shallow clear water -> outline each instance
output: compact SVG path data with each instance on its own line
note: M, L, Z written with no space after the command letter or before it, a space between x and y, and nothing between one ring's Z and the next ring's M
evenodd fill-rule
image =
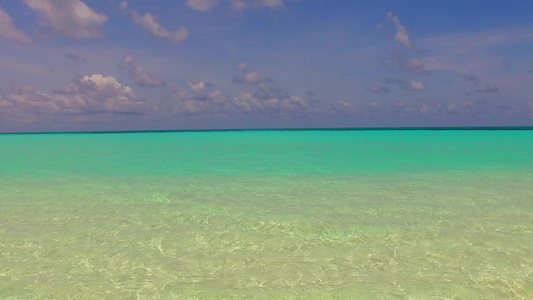
M0 135L0 299L532 299L533 293L533 131L231 131L224 132L28 135Z

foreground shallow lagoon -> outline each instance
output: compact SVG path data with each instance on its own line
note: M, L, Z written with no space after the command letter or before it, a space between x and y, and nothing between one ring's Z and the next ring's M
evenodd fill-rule
M533 154L533 131L228 131L220 132L130 133L124 134L0 135L0 299L442 299L533 299Z

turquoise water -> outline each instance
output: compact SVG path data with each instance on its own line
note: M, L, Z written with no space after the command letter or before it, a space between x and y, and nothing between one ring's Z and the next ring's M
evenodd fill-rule
M13 299L533 299L533 131L521 131L254 131L80 134L0 135L0 299Z

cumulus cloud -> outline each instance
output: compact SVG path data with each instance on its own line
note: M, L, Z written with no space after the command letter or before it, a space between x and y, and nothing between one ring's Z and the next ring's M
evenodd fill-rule
M237 67L238 70L247 70L247 66L246 63L242 62L238 64Z
M11 18L7 12L0 6L0 38L11 40L22 43L31 43L31 39L23 32L18 29L14 26Z
M229 7L234 10L239 11L249 10L262 8L266 8L277 9L285 7L285 0L229 0ZM186 5L191 8L201 12L206 12L210 10L215 6L219 4L219 0L186 0ZM293 1L298 1L296 0L290 0Z
M123 1L119 3L119 7L121 11L126 11L127 8L129 4L127 1Z
M6 95L4 95L5 101L9 102L9 109L10 107L9 115L13 115L17 118L23 115L42 114L46 114L69 113L69 106L78 106L74 103L77 99L72 99L72 101L65 101L61 96L57 97L54 97L48 94L37 91L29 86L12 86Z
M166 113L170 112L174 114L183 115L215 114L221 114L228 113L231 109L230 104L227 100L227 98L220 90L211 91L208 89L212 86L208 83L203 81L192 81L187 83L187 89L176 90L172 95L174 100L169 107L166 108Z
M90 8L87 4L79 0L64 0L60 1L48 0L24 0L24 3L30 8L36 12L40 19L41 25L50 26L58 33L65 36L79 38L92 38L102 36L98 28L108 20L105 14L99 13Z
M283 0L231 0L231 8L235 10L244 10L263 7L272 8L279 8L284 7L285 4Z
M408 83L402 79L389 77L385 79L385 82L390 85L394 85L401 89L411 91L419 91L426 90L428 86L424 83L416 80L411 79Z
M98 74L84 76L75 80L64 89L49 93L36 90L32 87L28 86L15 86L10 88L8 92L0 96L0 105L8 110L10 115L18 117L23 116L64 115L62 116L83 115L108 114L143 114L143 105L137 98L130 87L120 84L115 78Z
M68 96L73 96L81 99L85 103L86 107L96 111L118 112L119 111L135 111L140 103L131 88L120 83L113 77L100 74L94 74L90 76L86 75L75 81L68 86L66 90L56 92L56 94Z
M207 95L207 89L209 85L209 84L203 81L192 81L187 84L189 88L193 91L196 96L195 98L202 100L205 100Z
M430 113L430 108L427 104L423 103L424 104L421 104L418 108L419 113L424 116L428 116Z
M259 90L254 93L245 93L233 98L233 103L239 111L247 113L263 113L286 114L304 113L311 105L304 99L298 96L291 95L286 91L279 89L271 89L263 85Z
M394 24L397 30L393 40L406 47L394 47L390 49L385 49L382 53L378 54L377 58L381 65L385 66L385 67L395 71L401 71L409 73L418 74L429 75L429 73L426 69L423 62L416 51L415 52L406 28L400 21L397 15L392 12L388 12L387 19ZM412 89L407 83L407 85L403 84L403 88Z
M153 75L146 72L141 68L131 55L127 55L124 59L124 64L125 62L128 72L129 76L140 86L155 87L163 87L167 84L162 80Z
M238 83L243 83L256 84L261 82L261 79L257 73L255 72L249 71L251 72L246 72L242 75L236 76L233 78L233 82Z
M409 57L410 55L406 54L394 49L388 49L378 56L378 61L384 66L390 69L402 71L416 74L420 74L427 75L429 74L426 70L423 63L419 58L415 57Z
M244 78L243 78L246 83L258 83L260 82L260 78L258 74L255 72L248 72L244 74Z
M476 91L480 93L492 93L499 92L499 88L497 86L493 85L490 85L488 84L481 88L476 88Z
M453 102L452 102L447 105L447 112L451 114L459 114L461 111L460 106L456 104Z
M231 0L231 7L236 10L242 10L247 8L248 6L247 2L244 0Z
M358 112L361 116L372 117L378 116L383 117L391 117L395 118L398 117L409 118L415 116L427 117L433 115L442 114L438 112L440 104L430 103L418 103L416 101L401 100L397 99L393 101L388 100L376 102L378 101L367 104L360 104L358 107Z
M132 12L132 17L135 22L149 32L152 36L160 38L165 38L175 44L180 44L188 38L188 29L184 27L181 27L173 31L167 29L160 25L158 19L150 13L146 13L142 15L137 12Z
M0 108L4 108L11 107L11 103L5 99L3 95L2 94L1 92L0 95Z
M412 58L410 59L405 60L401 61L398 61L398 65L399 69L405 71L414 73L419 74L427 74L427 71L425 70L423 65L420 59L416 58Z
M387 17L389 20L393 22L397 29L397 32L394 38L397 42L404 45L408 48L412 48L412 46L409 35L408 35L406 27L402 25L398 17L399 16L394 15L393 12L388 12Z
M258 113L273 112L282 113L291 112L295 112L299 111L303 109L307 106L306 101L301 98L297 96L292 96L288 98L281 98L262 99L257 97L251 93L244 93L233 99L233 101L237 108L244 112L254 112Z
M336 106L333 108L337 111L340 111L342 114L350 116L359 113L359 108L356 106L344 100L339 100L341 101L337 101Z
M208 11L217 4L217 0L187 0L186 2L187 6L198 11L204 12Z
M314 102L310 102L298 96L292 95L283 89L271 88L265 82L260 82L257 75L251 76L245 76L250 73L244 64L239 64L241 70L246 73L242 78L243 82L245 77L251 83L255 83L257 88L256 92L250 92L242 93L237 96L230 98L225 95L219 90L212 91L212 87L209 83L202 81L192 81L188 83L186 88L175 91L173 95L174 104L166 110L172 111L178 114L215 114L228 116L245 113L246 114L259 114L276 116L283 115L303 115L320 110L319 105Z
M247 65L243 62L242 62L237 65L237 69L241 71L242 71L242 75L236 76L233 78L233 82L238 83L245 83L254 84L261 83L262 81L260 77L256 72L249 70Z
M210 113L212 109L208 102L192 99L188 99L184 96L180 95L182 93L179 93L174 96L180 98L180 101L175 103L172 108L172 113L176 114L187 115L194 115L205 114Z
M414 91L418 91L425 90L427 89L427 85L419 81L414 80L410 80L410 89Z
M370 85L372 86L367 87L367 90L374 93L385 93L389 92L389 88L385 87L387 86L383 86L376 84Z

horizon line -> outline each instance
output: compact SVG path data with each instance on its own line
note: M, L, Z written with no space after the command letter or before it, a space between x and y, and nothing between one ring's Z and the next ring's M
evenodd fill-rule
M423 127L333 127L285 128L247 128L197 129L170 129L148 130L100 130L92 131L88 130L74 131L39 131L17 132L0 132L0 135L27 135L50 134L111 134L146 133L165 133L188 132L214 132L247 131L524 131L533 130L533 126L448 126L436 127L427 126Z

